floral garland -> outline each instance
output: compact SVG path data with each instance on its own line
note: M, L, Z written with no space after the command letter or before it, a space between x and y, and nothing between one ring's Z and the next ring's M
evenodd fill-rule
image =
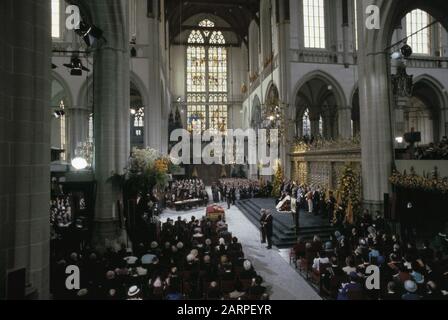
M360 181L359 172L349 165L346 165L344 169L339 181L337 193L337 200L339 205L345 209L346 216L347 222L353 223L356 218L361 212L361 186Z
M413 167L411 167L410 174L407 174L407 172L401 173L395 170L389 180L391 184L397 187L434 192L440 192L438 193L448 194L448 178L440 178L439 176L437 166L434 170L431 175L427 174L422 176L417 175Z

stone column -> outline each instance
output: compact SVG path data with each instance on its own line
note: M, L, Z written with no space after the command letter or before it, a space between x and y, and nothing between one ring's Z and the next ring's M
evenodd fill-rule
M338 134L340 138L345 139L350 139L352 135L351 130L351 107L349 106L342 106L338 108Z
M391 121L390 112L391 114L392 99L389 88L390 79L389 54L370 54L374 52L380 52L384 50L385 44L380 41L373 41L376 30L368 30L364 27L363 14L366 10L369 1L358 1L358 29L360 33L359 40L359 83L361 123L362 166L363 188L363 203L367 209L383 211L384 193L390 193L391 187L388 180L391 175L393 162L393 147Z
M150 147L157 150L162 151L162 112L161 87L160 62L161 64L160 53L159 24L158 15L153 16L155 17L148 18L148 25L149 30L148 34L149 40L148 55L150 80L149 91L149 105L145 107L145 146ZM148 4L152 2L154 8L153 12L158 12L157 1L149 1Z
M130 132L129 109L130 89L128 31L128 3L124 0L96 0L90 4L95 24L104 31L104 36L107 41L95 52L94 59L94 134L95 152L94 171L97 188L95 214L95 220L94 243L98 248L102 248L106 240L117 240L121 234L117 224L118 215L117 202L120 198L120 191L110 183L109 179L113 173L122 174L130 153Z
M33 298L49 299L49 240L50 236L49 219L50 181L50 149L51 41L51 13L49 0L24 0L20 1L2 0L0 4L0 87L0 300L6 298L6 288L7 270L26 268L26 282L36 290Z
M289 34L290 36L290 27L289 23L286 19L285 5L285 1L280 1L278 6L279 10L279 16L280 20L278 26L279 55L280 85L280 97L281 101L285 102L289 101L290 76L289 59L288 51L290 47ZM290 125L289 119L293 119L292 109L286 102L284 106L285 129L284 136L280 138L281 145L280 150L280 159L282 159L282 164L285 176L290 178L291 174L291 163L290 156L291 142L293 141L294 133L294 127Z
M81 106L75 106L73 107L69 107L67 111L68 129L68 145L69 145L67 161L69 162L76 157L75 151L77 147L80 143L84 143L88 141L89 125L89 114L91 113L91 109Z

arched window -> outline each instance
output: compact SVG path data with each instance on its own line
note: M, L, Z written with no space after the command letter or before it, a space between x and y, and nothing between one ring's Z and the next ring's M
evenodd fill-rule
M210 30L216 26L211 20L205 19L198 24L199 28L191 32L188 39L187 58L187 75L186 79L187 99L187 116L188 130L193 131L202 131L209 129L224 133L227 131L228 123L228 72L227 68L228 62L227 50L225 46L226 41L222 32L215 30Z
M143 132L144 124L144 109L142 106L141 108L131 109L132 119L134 133L136 137L142 136Z
M419 9L417 9L412 11L406 15L407 36L408 36L407 44L410 45L414 53L419 54L430 55L430 29L428 28L421 30L430 24L430 17L428 13Z
M310 137L311 135L311 123L309 113L309 109L306 109L304 113L302 118L303 126L302 133L305 138L305 136Z
M88 141L91 143L95 142L94 141L94 127L93 118L93 114L91 114L89 115L88 130Z
M306 48L314 48L325 49L326 45L325 28L325 17L324 0L303 0L304 24L304 44Z
M323 125L324 125L322 116L320 116L319 121L319 134L322 138L323 134Z
M51 1L52 21L52 37L55 38L60 38L61 36L60 23L60 13L61 7L60 9L61 0L53 0Z

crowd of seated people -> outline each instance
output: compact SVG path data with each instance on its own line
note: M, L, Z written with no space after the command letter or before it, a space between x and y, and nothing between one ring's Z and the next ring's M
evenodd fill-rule
M124 245L109 249L102 255L86 249L83 253L75 252L66 257L59 257L52 265L54 278L52 282L52 290L56 299L67 299L134 300L193 300L197 299L220 300L269 299L266 289L263 285L263 280L255 271L250 261L245 259L241 243L228 231L226 223L222 218L215 222L205 218L199 219L192 217L190 221L183 220L179 217L176 221L168 220L162 227L157 239L147 246L140 244L131 249L126 249ZM65 290L65 269L69 264L78 266L82 275L81 282L81 289L73 292Z
M443 233L438 234L431 244L427 241L419 248L415 243L402 241L395 235L388 231L382 218L373 218L366 212L360 221L355 225L346 225L334 234L329 241L324 242L317 236L311 241L307 242L300 239L291 251L292 256L296 259L298 268L313 282L319 286L322 295L333 299L344 300L431 300L448 299L448 237ZM370 265L379 267L380 273L380 290L370 290L366 287L367 279L370 274L367 270Z
M196 200L197 204L204 205L208 204L209 197L202 179L195 179L188 179L175 181L171 183L169 187L165 191L165 202L168 207L174 207L175 204L179 202L186 202Z
M50 222L51 226L55 227L67 227L71 225L73 221L71 205L70 200L70 196L60 195L51 200L50 205Z
M431 143L426 146L421 146L417 147L414 154L414 158L418 160L448 160L448 137L444 136L439 143Z

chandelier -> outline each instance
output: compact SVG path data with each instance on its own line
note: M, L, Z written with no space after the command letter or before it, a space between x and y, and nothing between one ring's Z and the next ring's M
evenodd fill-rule
M289 105L280 101L277 88L274 85L269 92L266 102L262 107L262 121L261 125L262 129L270 130L277 129L280 137L283 137L287 130L287 125L288 127L286 116Z

